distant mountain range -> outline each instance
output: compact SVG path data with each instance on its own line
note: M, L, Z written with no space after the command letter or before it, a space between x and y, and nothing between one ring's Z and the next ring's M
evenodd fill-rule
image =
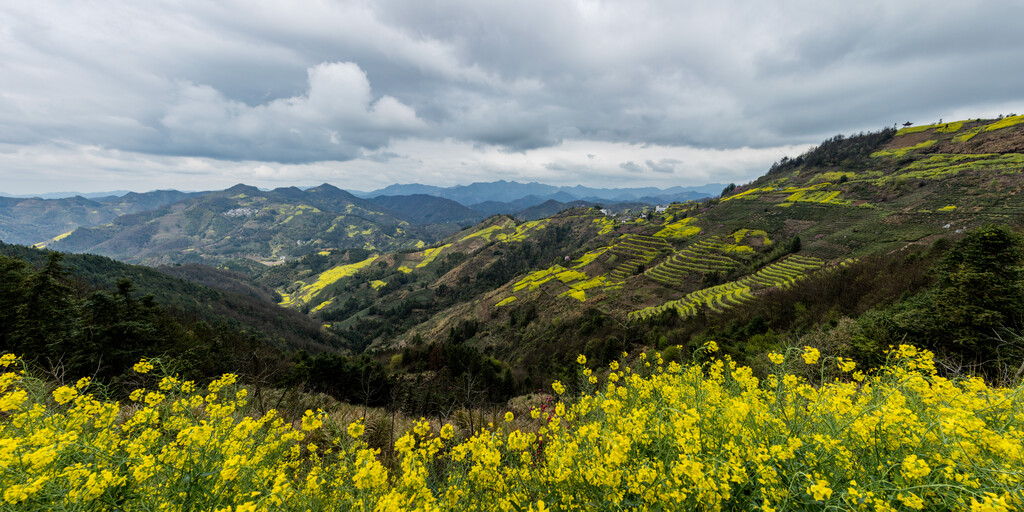
M68 234L78 227L106 224L123 215L138 213L171 204L198 195L174 190L160 190L144 193L130 192L119 196L112 195L91 199L81 196L57 199L0 197L0 240L10 243L23 244L35 244Z
M158 264L193 262L212 262L241 257L267 262L334 248L399 249L424 237L431 239L435 236L412 227L409 223L369 202L328 184L304 190L292 186L266 191L240 184L223 191L203 193L187 199L146 211L119 217L102 226L84 227L46 245L56 250L100 254L125 261Z
M133 262L166 263L204 260L195 258L215 252L222 254L239 244L259 248L248 255L260 260L305 253L309 244L329 248L352 247L400 249L405 243L430 243L453 232L456 227L472 224L495 214L506 214L527 220L540 218L574 206L602 206L621 213L641 203L651 205L700 199L717 195L724 186L718 183L696 187L602 189L581 186L559 187L544 184L498 181L445 188L419 184L395 185L372 192L347 192L328 184L305 189L288 186L268 191L241 184L224 191L190 192L163 190L141 193L120 191L63 197L70 193L43 194L30 197L0 197L0 240L9 243L45 246L73 252L93 252ZM345 238L329 241L316 233L342 222L346 217ZM276 219L275 236L262 234L253 242L257 225L267 229L270 218ZM278 214L292 211L309 213L301 223L292 215ZM306 225L309 218L317 218L318 225Z
M0 197L20 198L60 199L80 196L89 199L94 199L115 197L119 197L131 193L131 191L125 190L117 190L113 191L87 193L73 192L55 192L39 194L7 194L0 191Z
M397 184L370 192L352 191L354 195L365 198L403 195L422 194L447 198L470 207L483 203L508 203L532 196L539 199L536 204L552 199L562 202L581 200L599 202L642 202L652 204L679 202L717 196L726 185L717 183L691 187L674 187L663 189L653 187L633 188L593 188L580 185L570 187L548 185L534 182L526 183L500 180L493 182L480 182L449 187L441 187L418 184ZM514 213L505 211L499 213Z

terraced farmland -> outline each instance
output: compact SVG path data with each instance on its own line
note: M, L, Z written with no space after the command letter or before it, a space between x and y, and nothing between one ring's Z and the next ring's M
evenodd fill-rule
M799 255L792 255L785 259L772 264L739 281L759 285L763 287L776 287L785 288L790 286L797 280L803 277L807 273L817 269L824 265L823 261L817 258Z
M671 250L672 248L663 238L641 235L633 235L614 245L609 251L623 260L607 275L612 279L622 281L635 273L637 269L650 263L663 250Z
M817 258L797 255L792 256L763 268L757 272L738 280L692 292L677 300L631 312L628 315L628 320L642 320L661 313L672 308L683 318L696 315L703 307L715 313L720 313L729 308L743 304L754 298L753 291L760 288L788 287L808 273L822 267L824 262Z
M695 272L705 273L712 272L726 272L730 271L739 265L739 261L727 255L732 244L723 243L722 238L715 236L695 243L675 253L663 262L645 272L646 276L659 283L671 286L679 284L687 274Z

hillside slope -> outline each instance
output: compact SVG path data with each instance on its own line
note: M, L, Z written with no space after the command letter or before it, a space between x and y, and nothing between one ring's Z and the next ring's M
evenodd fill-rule
M607 216L593 209L571 209L541 220L520 223L498 216L417 252L377 253L305 267L307 273L290 282L281 274L274 283L287 306L299 308L330 325L356 351L367 350L385 360L398 354L402 370L416 373L438 368L438 358L461 369L455 359L491 360L489 372L510 372L522 387L566 373L578 351L602 361L634 346L691 345L710 335L749 340L746 346L729 344L725 349L749 361L781 342L779 328L799 337L826 323L884 306L930 285L929 268L949 245L967 232L993 222L1021 230L1024 183L1024 115L1000 120L976 120L832 138L802 156L777 163L765 176L748 185L730 188L722 199L679 204L627 218ZM857 279L870 284L844 288L843 279ZM896 272L899 277L886 279L884 272Z
M242 335L249 333L273 348L289 351L301 349L316 353L323 352L338 352L341 340L299 312L286 310L277 306L270 291L249 288L225 286L229 281L224 272L204 267L203 273L221 272L209 281L216 281L219 289L198 283L197 270L190 275L188 267L167 269L166 273L152 268L122 263L103 256L84 254L64 254L62 262L71 279L79 283L81 288L108 290L116 289L120 281L128 279L137 295L151 295L158 304L194 320L203 320L212 325L228 325ZM0 243L0 255L22 260L36 267L42 267L50 256L50 251Z

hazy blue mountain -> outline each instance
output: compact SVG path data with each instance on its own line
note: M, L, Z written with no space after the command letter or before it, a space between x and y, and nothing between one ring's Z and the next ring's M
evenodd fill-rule
M424 194L437 196L439 192L446 190L442 187L417 184L393 184L381 189L375 190L370 192L360 191L351 191L355 196L363 198L369 198L381 196L392 196Z
M86 193L72 192L54 192L39 194L9 194L0 192L0 197L23 198L58 199L80 196L88 199L92 199L114 197L119 197L132 192L127 190L115 190L116 191Z
M450 199L423 194L414 194L412 195L388 196L379 196L368 200L373 204L403 220L413 224L454 223L458 224L478 222L487 216Z
M470 208L486 216L498 214L515 214L523 210L543 203L547 201L554 201L562 203L566 203L577 200L569 194L562 192L543 196L530 195L511 201L504 202L498 201L487 201L471 205Z
M198 193L186 193L173 190L160 190L144 193L131 192L120 196L112 195L91 199L79 196L56 199L0 197L0 240L10 243L30 245L44 242L82 227L91 227L105 224L122 215L137 213L165 206L192 197Z
M493 203L511 203L533 195L541 199L537 202L526 207L551 199L563 202L582 200L601 202L644 202L652 204L684 201L717 196L726 184L712 184L689 187L672 187L665 189L653 187L631 188L596 188L579 185L571 187L548 185L534 182L528 183L500 180L493 182L479 182L468 185L445 187L415 184L394 185L371 192L354 192L359 197L374 197L384 195L401 195L426 194L450 199L480 211L493 211L497 213L508 213L504 208L500 208Z

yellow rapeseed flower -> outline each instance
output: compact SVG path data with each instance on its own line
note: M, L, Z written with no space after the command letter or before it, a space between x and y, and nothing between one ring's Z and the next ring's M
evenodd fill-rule
M844 358L837 358L837 365L840 370L845 373L848 373L852 371L856 368L856 363L852 359Z
M27 400L28 396L26 390L16 390L0 397L0 412L10 412L20 410L23 405Z
M361 437L365 431L365 427L362 421L362 417L358 421L350 423L347 428L347 432L350 437L357 439Z
M145 357L133 366L134 371L140 374L145 374L153 370L154 366Z
M587 359L583 354L579 354L577 358L577 363L582 365L586 364L587 360Z
M317 429L322 426L323 422L320 416L312 411L307 409L304 414L301 421L301 428L305 431L309 431ZM318 413L323 412L318 410Z
M62 386L54 390L52 394L56 402L62 405L74 399L78 395L78 391L74 388L67 386Z
M805 363L809 365L817 363L820 357L820 351L816 348L805 346L804 352L802 354L802 358L804 359Z
M772 352L768 354L769 361L776 365L781 365L785 359L783 355L776 352Z
M922 510L924 507L924 502L922 498L912 492L905 493L899 493L896 498L909 508L916 510Z
M827 480L818 479L815 484L811 485L807 491L816 501L823 501L831 498L833 492Z
M749 369L726 358L633 373L627 366L597 389L533 408L528 431L486 424L458 443L453 425L444 424L435 438L428 420L417 421L410 431L397 433L388 467L382 463L382 450L367 445L362 419L348 426L350 438L342 440L317 431L327 419L322 411L306 411L298 424L272 410L249 415L243 389L223 390L234 378L219 379L214 393L178 388L134 392L139 403L106 402L66 387L52 397L76 395L61 407L44 392L47 384L12 368L0 373L0 437L0 504L12 509L107 509L115 488L124 509L172 510L184 501L201 510L435 510L539 510L629 509L703 510L816 508L894 510L958 508L981 512L999 512L1024 509L1015 491L1024 487L1024 476L1017 470L1024 448L1024 404L1017 399L1024 387L992 388L981 378L947 379L936 372L930 351L901 347L877 370L855 373L862 382L813 381L801 375L780 371L761 380ZM183 494L181 475L208 475L190 482L194 492ZM795 481L803 498L790 496Z
M904 477L910 480L915 480L927 476L931 471L926 461L919 459L916 454L911 454L904 458L902 465Z
M451 424L447 423L440 429L439 437L440 435L441 439L448 440L452 439L454 436L454 428Z

